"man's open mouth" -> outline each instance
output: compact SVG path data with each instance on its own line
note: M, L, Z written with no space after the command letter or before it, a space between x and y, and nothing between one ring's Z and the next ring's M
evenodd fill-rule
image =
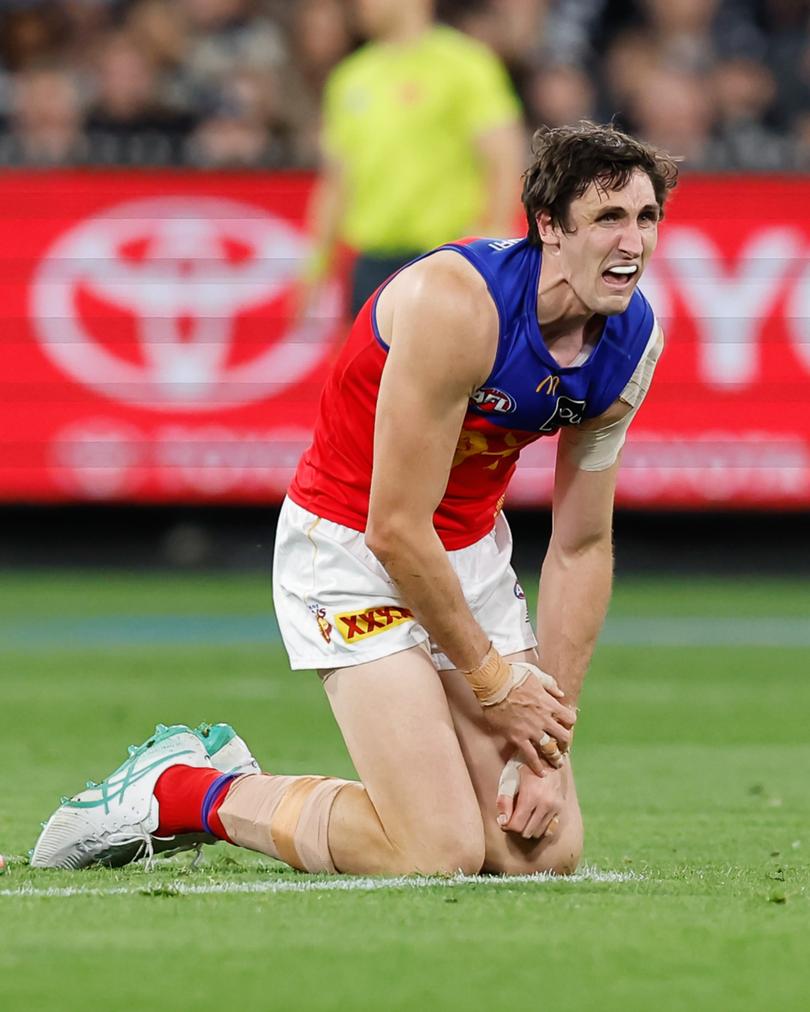
M634 264L632 265L616 265L606 270L602 274L602 280L609 286L619 289L623 289L631 285L639 269L638 265Z

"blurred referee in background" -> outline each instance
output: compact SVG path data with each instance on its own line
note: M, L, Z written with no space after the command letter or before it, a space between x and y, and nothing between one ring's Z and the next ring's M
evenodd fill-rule
M515 183L522 173L525 152L520 107L502 63L486 46L455 30L434 22L434 0L353 0L360 31L371 40L336 66L325 86L322 135L323 167L309 207L309 226L316 248L302 281L299 308L305 313L322 281L330 274L339 242L358 252L352 274L349 310L353 318L371 293L398 267L435 246L465 235L512 235L516 210Z

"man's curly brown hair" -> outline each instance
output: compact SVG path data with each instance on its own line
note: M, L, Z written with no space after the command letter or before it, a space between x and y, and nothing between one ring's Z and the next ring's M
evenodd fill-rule
M661 216L668 196L678 182L677 160L662 150L622 132L610 124L604 126L583 120L578 125L539 129L534 135L532 145L534 160L523 176L522 200L527 216L529 241L536 246L541 242L535 217L542 209L549 213L554 224L566 228L571 201L582 196L593 182L603 190L619 189L626 185L634 171L641 170L650 178Z

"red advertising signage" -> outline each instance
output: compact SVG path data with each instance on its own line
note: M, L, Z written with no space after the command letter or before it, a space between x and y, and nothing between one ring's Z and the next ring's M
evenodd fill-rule
M299 175L111 173L10 173L0 176L0 321L0 500L13 501L265 502L279 500L311 431L323 377L343 335L339 284L328 285L306 319L295 319L292 288L310 249L301 223L311 180ZM667 334L667 347L647 402L633 425L624 456L618 499L626 505L691 507L808 506L810 490L810 182L796 178L685 178L662 227L659 251L641 284ZM541 439L524 451L509 499L515 505L548 502L553 474L554 440Z

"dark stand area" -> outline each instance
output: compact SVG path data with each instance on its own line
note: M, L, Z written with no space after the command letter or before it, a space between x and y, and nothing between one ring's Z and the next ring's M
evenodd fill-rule
M149 507L105 505L55 506L20 505L0 507L0 567L107 567L124 569L233 570L270 570L277 507ZM727 512L672 513L618 510L615 520L617 574L687 574L810 575L810 524L807 513ZM516 568L524 572L537 568L551 530L549 512L513 510L508 514L514 535Z

